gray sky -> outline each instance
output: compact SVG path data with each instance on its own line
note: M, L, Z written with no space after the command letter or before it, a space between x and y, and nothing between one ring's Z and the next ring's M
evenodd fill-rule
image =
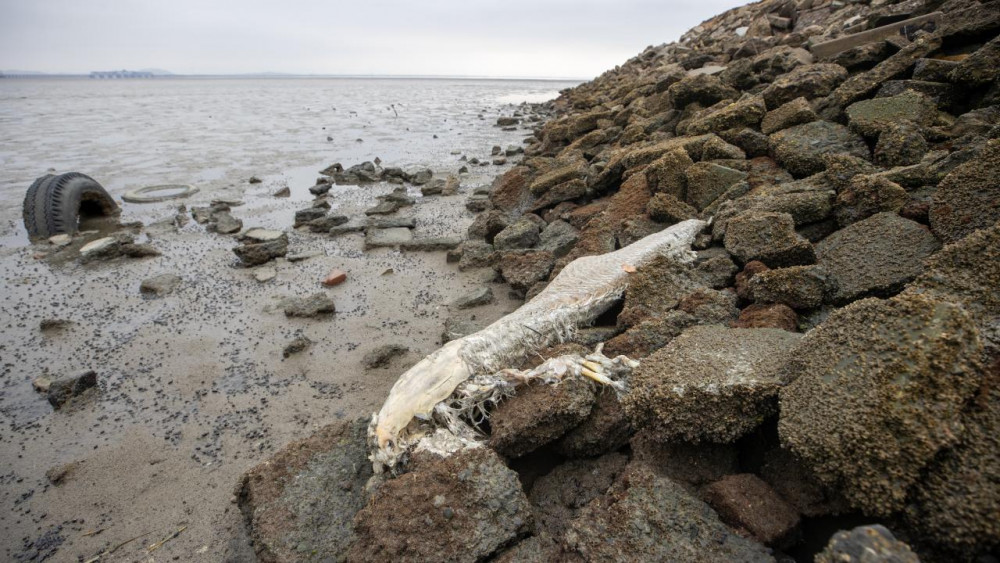
M696 2L637 0L428 0L395 1L281 0L0 0L0 69L83 73L95 70L159 68L183 74L244 73L268 71L313 74L380 74L590 78L625 61L649 45L676 40L683 32L719 12L746 3L739 0L700 0Z

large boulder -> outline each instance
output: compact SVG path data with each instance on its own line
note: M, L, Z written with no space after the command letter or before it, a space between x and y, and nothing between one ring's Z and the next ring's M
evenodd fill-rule
M786 382L777 376L785 353L798 342L800 335L778 329L735 329L710 325L693 327L644 360L630 378L630 392L623 398L623 406L637 429L647 428L663 441L680 439L693 442L731 442L758 426L764 419L776 412L778 389Z
M817 262L826 270L833 282L832 300L836 303L846 303L865 296L889 296L900 291L906 283L912 280L924 270L924 260L940 248L940 243L924 226L893 213L878 214L848 226L827 237L816 246Z
M826 271L821 266L811 265L771 269L759 273L751 277L748 283L748 290L754 301L761 303L781 303L796 309L811 309L819 307L823 303L829 283Z
M237 488L238 505L243 515L258 559L265 562L298 562L307 554L318 559L343 560L354 538L353 519L368 499L366 485L372 474L372 466L368 460L367 433L368 419L359 419L352 422L339 422L324 427L308 438L291 443L267 460L243 475Z
M888 515L904 507L908 491L941 449L954 444L962 431L961 410L979 385L978 360L983 349L974 322L961 308L950 303L918 295L906 295L887 300L865 299L833 312L826 321L805 335L789 356L783 372L793 381L781 391L779 431L782 444L797 453L823 483L839 488L853 506L871 515Z
M940 183L931 203L929 215L932 230L945 242L954 242L978 229L990 227L1000 219L1000 175L995 171L1000 170L1000 138L988 142L977 158L960 165L949 173Z
M375 491L366 506L358 512L354 522L356 540L347 554L347 560L360 562L401 561L443 561L472 562L485 560L533 528L533 515L516 473L504 466L496 454L487 448L479 447L459 451L445 458L426 452L413 456L406 474L382 483Z
M898 212L909 199L907 192L899 185L881 176L859 174L851 179L847 187L841 190L837 196L834 214L839 226L845 226L871 216L877 213L886 211Z
M825 121L814 121L779 131L770 135L771 152L777 161L797 177L803 177L822 172L826 167L824 156L830 153L843 153L867 159L870 155L868 147L861 136L842 125Z
M768 112L764 117L761 123L761 132L767 135L791 127L814 121L818 118L811 106L804 97L799 97L783 104L775 109Z
M670 86L668 90L669 95L675 108L682 109L692 103L698 103L705 107L710 106L720 101L728 99L734 99L738 97L737 91L723 83L718 77L706 74L699 74L693 76L689 76Z
M738 535L719 520L718 515L707 505L670 479L659 475L651 468L641 463L632 463L625 469L625 476L614 485L607 495L586 505L571 523L563 541L563 549L569 555L587 561L640 561L769 562L775 560L762 545Z
M686 180L685 171L694 163L683 147L677 147L661 156L646 167L643 172L646 177L649 189L655 193L664 193L672 196L679 200L683 201L686 196Z
M493 240L494 247L498 251L521 249L528 249L538 244L540 240L540 228L538 222L533 220L528 217L522 217L496 234Z

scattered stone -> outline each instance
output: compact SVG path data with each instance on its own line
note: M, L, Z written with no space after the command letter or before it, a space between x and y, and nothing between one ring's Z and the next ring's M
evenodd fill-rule
M56 246L66 246L72 242L72 237L67 234L60 234L52 236L48 240L49 244Z
M763 419L776 413L778 389L788 380L778 375L786 354L799 340L800 335L781 330L769 329L740 330L716 326L697 326L689 329L643 361L630 378L631 391L623 399L623 406L637 429L649 429L661 442L679 439L696 443L703 441L731 442L755 428Z
M456 236L443 236L441 237L427 237L415 238L408 242L403 242L400 246L401 250L416 251L442 251L455 249L463 243L463 238Z
M245 266L253 266L263 264L275 258L286 256L288 248L288 240L286 235L279 231L268 231L261 229L253 229L244 234L241 240L245 241L242 245L232 249Z
M362 363L366 369L374 369L387 366L393 358L400 356L408 352L408 348L404 346L396 344L387 344L375 348L366 353L363 358Z
M493 245L483 241L468 240L461 243L461 256L459 260L459 270L463 271L474 268L480 268L492 266L496 261L498 255L494 251Z
M402 207L401 204L395 201L382 201L374 207L370 208L365 211L365 215L381 215L394 213Z
M335 306L333 301L325 293L319 292L305 298L293 298L286 301L283 307L285 315L289 317L304 317L311 318L333 314L335 311Z
M338 269L334 269L323 279L321 283L326 286L335 286L340 284L347 280L347 274L343 271Z
M780 544L790 539L799 522L799 514L766 483L754 474L743 473L734 475L729 475L705 487L703 491L703 498L719 515L722 520L734 528L747 531L757 540L767 545Z
M816 555L815 563L834 563L874 561L893 563L919 563L920 560L907 544L897 540L889 530L880 524L861 526L849 531L841 531L836 533L823 551Z
M834 311L818 328L807 333L789 356L783 370L793 381L782 390L779 427L782 444L799 454L822 482L840 488L851 505L871 515L888 515L904 506L909 488L919 479L925 466L934 459L940 449L954 444L961 433L961 411L979 384L977 375L982 347L976 328L968 314L955 305L923 296L907 295L886 300L866 299Z
M452 303L452 306L458 309L464 309L471 308L491 303L494 301L494 295L492 289L488 287L481 287L467 294L461 296Z
M328 215L312 220L306 223L310 231L317 233L327 233L333 228L347 223L351 220L349 217L342 215Z
M96 387L97 383L97 375L95 371L91 370L87 370L76 375L60 379L53 381L49 384L47 397L48 401L55 409L59 409L72 399L80 395L89 389Z
M939 249L941 245L934 236L922 225L892 213L880 213L831 234L816 246L817 263L823 267L830 276L833 303L843 304L866 296L890 296L900 291L904 284L912 280L924 270L924 260Z
M35 391L40 393L47 394L51 388L52 380L46 377L38 377L32 381L32 385Z
M212 221L209 225L209 230L213 230L220 234L231 234L239 232L243 227L243 221L234 217L228 212L223 211L221 212L216 212L212 214Z
M384 229L367 229L365 237L365 248L369 249L381 247L398 247L402 244L413 240L413 235L411 229L403 227L396 227Z
M256 281L263 283L269 281L277 276L277 272L275 268L269 267L260 267L253 270L253 275Z
M291 192L290 187L286 186L273 193L273 197L280 198L287 198L291 196Z
M282 354L284 358L287 358L294 354L302 352L309 348L313 344L311 340L303 336L299 336L288 343L284 348Z
M299 210L295 212L293 227L297 228L298 227L309 223L314 220L319 219L325 216L327 212L326 209L315 207L310 207L310 208Z
M442 333L442 343L446 343L479 331L485 326L480 323L470 320L454 318L448 318L445 322L444 329Z
M181 277L174 274L166 273L143 280L140 285L140 293L158 296L162 296L171 293L180 286L182 281Z

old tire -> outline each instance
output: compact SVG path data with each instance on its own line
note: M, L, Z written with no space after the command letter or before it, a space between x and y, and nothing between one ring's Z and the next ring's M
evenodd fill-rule
M113 215L119 213L119 208L112 198L100 184L88 176L80 173L72 172L59 175L47 175L36 179L28 189L23 204L23 220L30 238L44 238L60 234L73 234L78 230L80 215Z

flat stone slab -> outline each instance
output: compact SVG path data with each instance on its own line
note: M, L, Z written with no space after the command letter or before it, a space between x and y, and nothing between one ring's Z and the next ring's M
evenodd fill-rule
M450 250L456 248L461 244L463 239L461 237L454 236L450 237L428 237L416 238L400 245L402 249L414 251L437 251Z
M365 248L390 247L397 247L413 240L413 236L412 232L409 228L401 227L383 229L370 229L366 231L365 242Z
M279 238L284 234L282 231L257 228L253 228L246 231L241 237L241 239L248 239L254 242L265 242L275 240Z
M882 40L897 34L903 27L920 25L929 22L940 23L943 15L940 11L889 24L865 31L813 45L810 50L817 60L828 58L855 47Z

